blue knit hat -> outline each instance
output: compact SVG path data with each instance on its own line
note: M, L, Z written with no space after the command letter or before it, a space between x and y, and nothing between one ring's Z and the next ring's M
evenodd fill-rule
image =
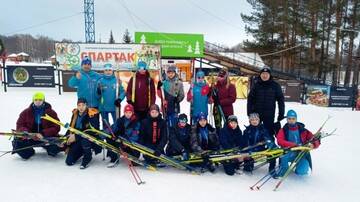
M297 119L297 113L293 110L292 109L288 111L286 117L287 118L293 118Z
M87 56L86 56L82 59L81 64L81 65L85 65L85 64L89 65L93 64L92 63L91 59Z
M196 78L200 78L199 77L203 78L205 75L205 73L201 70L199 70L196 74Z
M138 69L138 70L143 69L143 70L147 70L147 63L143 61L139 61L137 65Z
M207 116L204 112L200 112L197 116L197 121L199 121L203 119L207 120Z

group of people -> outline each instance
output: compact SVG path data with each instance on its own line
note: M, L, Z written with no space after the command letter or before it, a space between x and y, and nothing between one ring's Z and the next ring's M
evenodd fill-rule
M226 69L222 69L218 72L216 84L210 85L205 81L205 73L199 69L186 95L186 99L191 105L190 120L186 114L181 112L180 104L185 98L183 83L177 74L176 66L167 67L166 76L156 86L154 81L150 76L146 63L141 61L137 65L137 70L129 81L126 91L119 79L115 77L113 68L111 64L104 65L104 73L100 74L92 70L90 58L86 57L81 62L82 67L68 82L69 86L77 89L77 106L74 110L70 122L70 126L79 130L84 131L92 127L100 129L100 116L102 121L102 130L127 139L153 149L156 156L164 155L173 156L180 155L182 160L188 160L191 153L204 154L208 151L217 151L222 149L241 148L255 145L264 141L267 145L251 148L250 153L278 147L286 148L306 143L313 138L313 134L305 128L303 124L297 121L297 113L290 109L284 117L285 109L284 98L280 85L273 80L270 68L264 67L261 71L259 76L252 86L248 96L247 109L249 124L244 131L240 129L237 118L234 114L233 104L236 100L236 90L234 85L230 83L229 73ZM21 113L17 122L17 131L36 133L32 139L16 138L12 141L14 150L25 148L17 152L24 160L30 158L35 152L31 145L36 146L42 138L57 137L60 130L59 126L40 118L46 114L58 120L57 114L45 100L45 95L39 92L34 94L31 105ZM92 159L93 151L96 155L101 152L103 148L77 134L68 131L65 145L48 145L44 147L49 155L53 156L62 151L66 151L66 164L70 166L75 164L82 157L80 169L87 168ZM222 162L225 173L232 176L239 171L241 163L246 162L243 170L251 172L254 167L254 160L249 157L234 159ZM274 177L283 175L287 168L289 163L295 159L297 152L290 152L281 157L278 172L273 172L276 167L276 160L270 160L269 165L269 172L275 173ZM311 166L310 156L306 155L299 163L296 169L296 173L302 175L306 174ZM107 150L107 156L111 159L107 167L114 167L119 161L119 154ZM215 104L211 115L216 116L214 126L208 122L208 104ZM201 166L211 171L215 170L214 164L208 160L203 163L193 166ZM142 155L139 152L125 146L124 151L138 158ZM156 164L156 160L145 155L144 160L150 164ZM110 138L105 141L117 147L123 146ZM119 115L121 104L125 98L127 103L123 108L123 116ZM161 107L155 104L157 96L161 98L162 103ZM319 142L315 141L309 145L313 148L319 147ZM280 123L285 117L287 122L282 129ZM108 126L110 113L114 123ZM278 114L275 121L276 103L278 107ZM88 133L97 138L101 138L96 134Z

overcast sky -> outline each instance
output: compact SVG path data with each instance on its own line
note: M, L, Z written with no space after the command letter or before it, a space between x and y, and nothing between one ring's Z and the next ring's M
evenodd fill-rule
M244 24L239 13L244 13L249 14L251 11L251 6L244 0L225 0L221 1L199 0L120 0L95 0L95 19L96 41L107 42L112 29L116 42L120 42L125 29L128 28L133 37L135 31L165 32L186 33L199 33L204 34L206 41L219 43L227 45L234 45L250 37L245 33ZM9 1L1 0L0 25L0 34L4 35L21 34L28 33L34 35L45 35L55 39L60 40L64 38L76 41L85 41L84 26L84 14L76 14L83 11L83 0L63 0L59 1L39 0L15 0ZM56 21L51 23L44 24L42 23L73 15L75 16ZM43 24L43 25L30 28L27 27Z

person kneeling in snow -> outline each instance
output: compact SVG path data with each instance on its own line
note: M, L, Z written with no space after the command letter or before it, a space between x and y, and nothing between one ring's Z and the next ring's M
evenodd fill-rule
M66 134L70 136L67 141L67 145L69 145L69 149L67 155L65 163L69 166L74 165L79 158L83 156L82 162L80 168L80 169L84 169L88 167L88 165L92 159L92 153L91 149L93 148L95 151L95 155L101 152L102 148L77 134L71 133L69 130ZM90 125L98 130L99 126L97 118L98 112L96 109L87 107L87 102L85 98L79 98L77 102L77 108L73 110L73 114L71 119L70 126L79 130L83 131L90 128Z
M159 156L164 153L164 148L166 144L168 139L167 136L166 122L161 116L159 106L155 104L154 104L152 105L151 105L148 117L146 119L142 120L140 130L140 144L144 144L143 145L152 149L155 150L154 154L155 156ZM156 162L153 158L149 158L148 156L144 156L145 159L147 163L152 164Z
M207 121L207 115L202 112L201 111L197 117L197 123L196 125L192 127L191 140L190 138L191 146L193 151L198 153L202 153L207 150L210 150L215 151L219 149L219 141L217 133L216 134L216 129L211 126ZM203 163L202 167L204 167L208 169L212 172L216 171L214 166L209 160L208 156L204 155L203 156Z
M182 160L188 160L189 158L189 154L191 151L190 141L191 129L191 125L187 123L188 119L186 114L180 114L178 119L178 123L173 127L170 128L169 141L169 142L168 146L166 150L166 154L170 156L180 155L182 156Z
M16 152L20 157L24 159L28 159L35 154L35 150L33 148L23 149L21 148L35 146L40 144L44 142L40 140L42 140L53 137L57 137L60 130L60 126L40 118L46 114L58 120L57 113L54 111L49 103L45 102L45 96L42 92L38 92L33 95L33 101L28 108L21 112L16 124L17 125L16 130L18 131L32 133L37 133L32 139L16 138L12 141L13 146L13 150L17 150L22 149L22 150ZM46 146L42 146L47 150L48 155L52 156L56 156L62 149L56 145L51 145Z
M139 142L139 135L140 123L135 115L133 106L131 104L127 104L124 108L124 115L118 119L116 121L111 127L112 132L113 132L116 137L115 138L120 136L132 142ZM106 166L110 168L115 166L118 162L119 158L118 154L108 149L107 156L110 157L110 163ZM133 156L138 158L140 155L140 153L128 147L123 147L123 151ZM122 145L120 143L116 142L112 139L108 138L107 142L117 147L119 147ZM104 130L111 133L110 129L106 128Z
M297 113L293 110L289 110L286 117L287 119L287 124L285 124L283 128L279 131L277 135L277 139L278 145L284 148L287 148L299 146L308 146L312 149L318 148L320 144L320 140L312 141L314 136L311 132L306 129L304 124L297 121ZM277 177L282 177L285 173L289 167L289 163L293 162L299 153L300 152L291 151L280 158L280 168ZM307 175L309 168L312 168L311 159L310 153L308 151L297 164L294 172L298 175Z
M243 147L242 132L239 127L237 117L234 115L230 115L227 120L227 125L226 125L220 130L219 137L221 149L231 149L237 147L240 149ZM234 175L236 171L240 169L240 162L244 161L242 159L232 159L234 160L230 160L223 162L223 164L224 170L227 175Z
M249 116L249 121L250 125L246 127L244 131L243 136L244 147L250 147L255 145L261 142L265 142L265 145L258 146L253 148L249 150L246 151L249 152L254 152L263 151L267 149L272 149L278 147L276 145L270 136L268 131L264 125L260 122L260 118L258 113L251 113ZM244 166L243 170L247 172L252 172L254 168L254 159L250 157L244 159ZM273 169L275 166L275 159L271 160L269 160L269 172L273 174Z

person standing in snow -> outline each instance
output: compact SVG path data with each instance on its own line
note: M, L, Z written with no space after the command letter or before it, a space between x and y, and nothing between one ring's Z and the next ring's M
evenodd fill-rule
M209 85L206 83L205 79L205 75L203 71L199 70L196 74L196 79L194 83L192 84L187 94L187 101L191 103L191 112L192 122L194 122L190 124L195 124L196 122L196 117L198 117L201 111L202 112L204 116L205 114L207 120L208 112L208 103L211 103L211 94Z
M98 109L99 105L99 97L97 94L97 84L98 80L103 76L98 73L92 70L91 71L92 64L91 59L87 56L85 56L82 61L81 64L82 68L78 71L77 70L76 74L69 79L68 84L70 87L78 89L77 90L77 97L80 98L84 98L88 101L87 106L89 108L93 108ZM98 120L99 123L99 114L96 114L94 118Z
M128 104L134 106L136 116L140 121L146 118L148 114L150 106L155 104L156 99L156 95L154 82L149 73L147 69L147 65L144 61L139 61L137 66L138 70L133 77L131 77L128 83L127 91L126 95Z
M284 96L280 85L272 79L270 67L265 66L261 71L258 81L254 84L249 93L247 101L247 114L248 116L253 113L258 113L260 117L260 120L268 131L273 142L275 140L274 136L281 127L280 121L284 119L284 111L285 109ZM276 102L278 106L278 112L277 121L274 125L276 107ZM270 170L274 170L276 164L271 164L273 167L270 168Z
M319 140L312 141L314 136L310 131L306 129L304 124L297 121L297 113L293 110L289 110L286 116L287 122L282 129L280 129L277 135L277 139L278 145L284 148L288 148L298 146L303 146L301 145L307 146L311 149L314 149L318 148L320 144ZM277 172L277 177L282 177L285 173L289 167L289 163L293 162L296 157L299 153L298 151L291 151L286 154L280 158L280 166L278 174ZM298 175L306 175L312 167L311 157L308 151L297 164L294 172Z
M47 114L57 120L59 120L56 112L54 111L49 103L45 102L45 96L43 92L38 92L33 95L32 102L29 107L22 111L16 123L16 131L28 133L37 133L32 139L27 139L15 137L12 143L13 147L13 150L16 150L37 145L44 142L40 140L42 140L53 137L57 137L60 130L60 126L46 120L40 118L46 114ZM35 149L31 148L30 148L15 152L23 159L28 159L35 154ZM46 150L48 155L52 156L56 156L62 149L56 145L51 144L47 146L43 146Z
M179 78L176 72L176 66L170 66L167 70L166 79L162 82L164 83L159 82L158 87L159 88L162 86L164 90L164 95L165 97L164 102L164 106L166 110L166 117L169 127L173 127L176 125L177 121L178 115L180 112L180 103L184 98L184 93L183 84L181 80Z
M233 103L235 103L236 99L236 89L234 84L230 83L228 72L226 69L221 69L218 74L216 84L213 86L212 91L212 97L214 101L214 111L213 115L218 118L213 119L215 120L215 126L218 131L222 126L221 121L222 123L222 115L219 111L218 106L220 106L223 112L223 114L226 121L230 115L234 115Z
M110 113L114 122L116 121L116 112L115 114L116 107L114 106L120 107L120 104L122 100L123 100L125 96L125 92L123 87L114 74L113 67L111 64L105 64L104 67L104 76L98 80L97 87L97 93L100 98L100 102L99 109L102 119L105 119L109 124L109 115ZM103 122L103 129L105 129L106 128Z
M69 166L73 165L82 157L82 161L79 169L83 169L87 168L92 159L92 149L94 149L96 154L100 153L103 148L91 142L87 139L77 134L67 131L68 139L66 144L67 144L69 148L65 162ZM91 108L87 108L87 100L84 98L79 98L77 102L77 108L73 110L71 119L70 126L79 130L84 131L92 126L97 129L99 129L99 126L97 118L98 110Z

